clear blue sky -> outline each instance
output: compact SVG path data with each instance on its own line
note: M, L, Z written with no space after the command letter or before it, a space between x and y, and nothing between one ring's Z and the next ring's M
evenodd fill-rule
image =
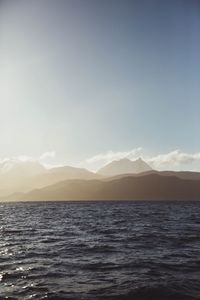
M27 155L37 157L42 153L52 150L56 151L58 161L76 162L106 151L125 151L142 146L148 155L163 153L177 149L186 152L195 153L200 151L199 131L200 127L200 1L196 0L56 0L28 0L1 0L0 7L0 157Z

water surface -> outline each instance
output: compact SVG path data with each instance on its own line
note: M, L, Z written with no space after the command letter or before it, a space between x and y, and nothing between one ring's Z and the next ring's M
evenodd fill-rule
M157 300L200 299L200 202L122 202L60 202L26 203L0 203L0 299L49 299L120 300L144 300L148 299Z

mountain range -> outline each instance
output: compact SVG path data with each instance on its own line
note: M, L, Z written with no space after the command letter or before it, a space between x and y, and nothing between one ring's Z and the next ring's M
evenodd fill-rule
M29 162L17 162L5 167L0 166L0 196L1 198L15 192L27 192L37 188L41 188L64 180L75 179L93 179L101 177L100 175L96 174L85 169L80 168L76 168L68 166L58 167L47 169L37 162L33 161L33 162L27 161Z
M45 200L49 201L54 200L200 200L200 185L198 180L187 180L179 178L175 176L165 176L157 174L148 174L150 175L136 176L131 176L131 175L120 178L111 178L108 180L96 180L98 179L90 180L69 180L60 182L41 189L36 189L28 193L20 193L11 195L6 199L11 200L29 200L34 201Z
M25 201L32 200L112 200L200 200L200 173L196 172L185 172L165 171L161 172L154 170L144 161L141 158L134 161L127 159L123 159L111 162L102 168L96 173L84 169L67 166L48 169L45 168L37 162L31 162L11 163L8 165L0 165L0 198L2 201L7 200Z

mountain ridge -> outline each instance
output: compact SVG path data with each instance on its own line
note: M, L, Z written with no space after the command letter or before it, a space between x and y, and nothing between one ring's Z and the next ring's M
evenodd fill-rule
M152 170L152 169L145 161L140 158L137 159L133 161L127 158L122 158L124 159L115 160L107 164L103 167L98 170L97 173L104 176L113 176L117 175L130 173L135 174L141 173L143 172Z
M82 195L84 199L97 199L106 197L102 192L106 187L110 186L110 190L108 194L108 198L115 199L119 197L126 199L127 192L126 189L130 191L131 185L139 182L141 177L144 182L140 185L141 192L136 195L134 191L129 196L129 198L141 197L143 188L149 190L149 182L145 181L147 175L150 181L154 178L158 178L158 183L154 182L153 185L155 189L159 190L162 176L164 179L164 186L168 181L168 189L177 189L177 185L171 186L170 178L178 178L173 180L176 181L178 179L184 181L184 179L187 186L191 186L191 182L188 181L199 182L200 180L200 172L180 171L159 171L151 169L141 158L133 162L127 159L117 161L117 164L123 162L132 168L126 168L122 171L130 171L130 173L119 174L111 176L106 176L98 173L94 173L86 169L67 166L53 167L55 168L47 169L41 166L41 174L40 171L40 166L31 161L35 167L34 172L29 176L29 163L23 163L14 168L14 173L12 173L12 168L8 168L8 173L2 172L0 174L0 200L9 200L13 197L13 200L29 200L30 198L40 200L51 199L53 196L63 200L73 198L70 200L81 199ZM135 168L135 164L144 166L146 171L137 173L133 173L133 165ZM124 182L124 178L129 178L129 185L125 187L120 183ZM118 183L122 186L120 191L117 186L111 188L111 182ZM162 198L161 190L158 198ZM165 191L163 189L163 195L167 195ZM151 197L147 192L146 197ZM116 160L111 166L116 164ZM119 190L117 195L115 190ZM49 193L53 192L52 197ZM192 194L192 190L190 190L191 196Z
M44 168L43 166L38 163L32 162L20 162L15 165L9 169L5 172L0 172L0 197L9 195L9 194L17 192L27 192L37 188L41 188L55 183L63 180L74 179L85 179L100 178L101 175L92 172L86 169L82 168L78 168L69 166L65 166L57 167L49 169ZM30 168L33 164L37 166L36 172L31 172ZM37 171L40 170L40 165L41 167L41 172Z
M34 190L28 193L15 195L10 195L6 200L29 201L53 201L70 200L68 201L81 200L200 200L200 184L199 180L192 180L182 179L175 176L165 176L157 174L148 174L150 175L136 176L125 176L121 178L113 179L113 178L107 181L97 179L89 180L72 180L62 181L53 185L40 189Z

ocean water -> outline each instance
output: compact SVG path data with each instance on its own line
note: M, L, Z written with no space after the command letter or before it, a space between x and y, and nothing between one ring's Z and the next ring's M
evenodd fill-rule
M0 203L0 299L47 299L122 300L144 300L148 299L157 300L171 300L200 299L200 202L83 202L11 203Z

